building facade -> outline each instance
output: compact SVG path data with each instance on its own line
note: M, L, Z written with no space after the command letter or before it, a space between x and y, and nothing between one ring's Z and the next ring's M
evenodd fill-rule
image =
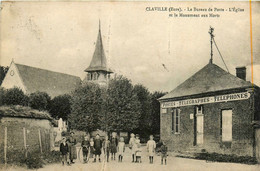
M166 142L170 150L183 152L188 151L192 151L199 152L204 149L209 152L214 152L228 154L234 154L244 156L255 156L256 151L255 136L255 131L252 124L260 119L259 106L259 87L245 80L245 75L243 72L244 68L237 68L237 76L232 75L214 64L210 63L203 68L177 87L172 91L159 99L161 106L161 139Z

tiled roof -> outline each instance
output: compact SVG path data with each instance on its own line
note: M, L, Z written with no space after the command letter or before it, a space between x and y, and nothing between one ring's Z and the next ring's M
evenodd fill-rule
M217 65L209 63L204 67L192 76L177 87L169 93L159 99L160 100L161 100L180 97L194 95L218 91L227 90L231 89L244 88L252 86L251 82L245 81L225 71Z
M81 82L81 80L79 77L66 74L62 73L55 72L38 68L33 67L19 64L15 64L18 70L22 80L27 90L27 93L32 93L37 91L44 92L48 93L51 97L53 97L64 94L67 94L74 90Z

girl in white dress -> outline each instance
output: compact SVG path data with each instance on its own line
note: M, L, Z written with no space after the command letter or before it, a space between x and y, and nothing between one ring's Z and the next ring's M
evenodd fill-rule
M155 151L156 145L155 141L153 139L153 135L150 135L150 139L147 143L147 150L149 154L150 165L151 164L153 163L153 159Z
M132 133L131 136L129 143L129 147L132 153L132 162L135 162L135 157L136 149L135 138L135 134Z
M122 162L124 151L125 153L125 145L124 138L122 137L120 137L120 142L118 144L118 148L119 162Z

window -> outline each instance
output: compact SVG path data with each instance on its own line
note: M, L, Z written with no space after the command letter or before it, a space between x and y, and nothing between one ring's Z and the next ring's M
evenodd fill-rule
M180 134L180 109L178 108L173 108L172 111L172 130L173 132L178 134L179 132Z
M93 74L93 80L97 80L97 73L95 71Z
M87 79L90 80L91 80L91 74L89 72L87 75Z
M221 127L222 141L225 142L231 142L232 140L232 110L222 110L221 123Z

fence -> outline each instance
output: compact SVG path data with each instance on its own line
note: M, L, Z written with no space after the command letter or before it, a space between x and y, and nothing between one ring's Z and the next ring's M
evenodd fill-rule
M22 123L18 122L7 122L3 123L0 123L0 149L1 162L7 163L11 163L16 160L17 156L26 158L30 152L36 152L43 153L47 152L51 150L51 139L53 134L51 128L51 126L46 128L37 126L31 126L30 124L23 122Z

